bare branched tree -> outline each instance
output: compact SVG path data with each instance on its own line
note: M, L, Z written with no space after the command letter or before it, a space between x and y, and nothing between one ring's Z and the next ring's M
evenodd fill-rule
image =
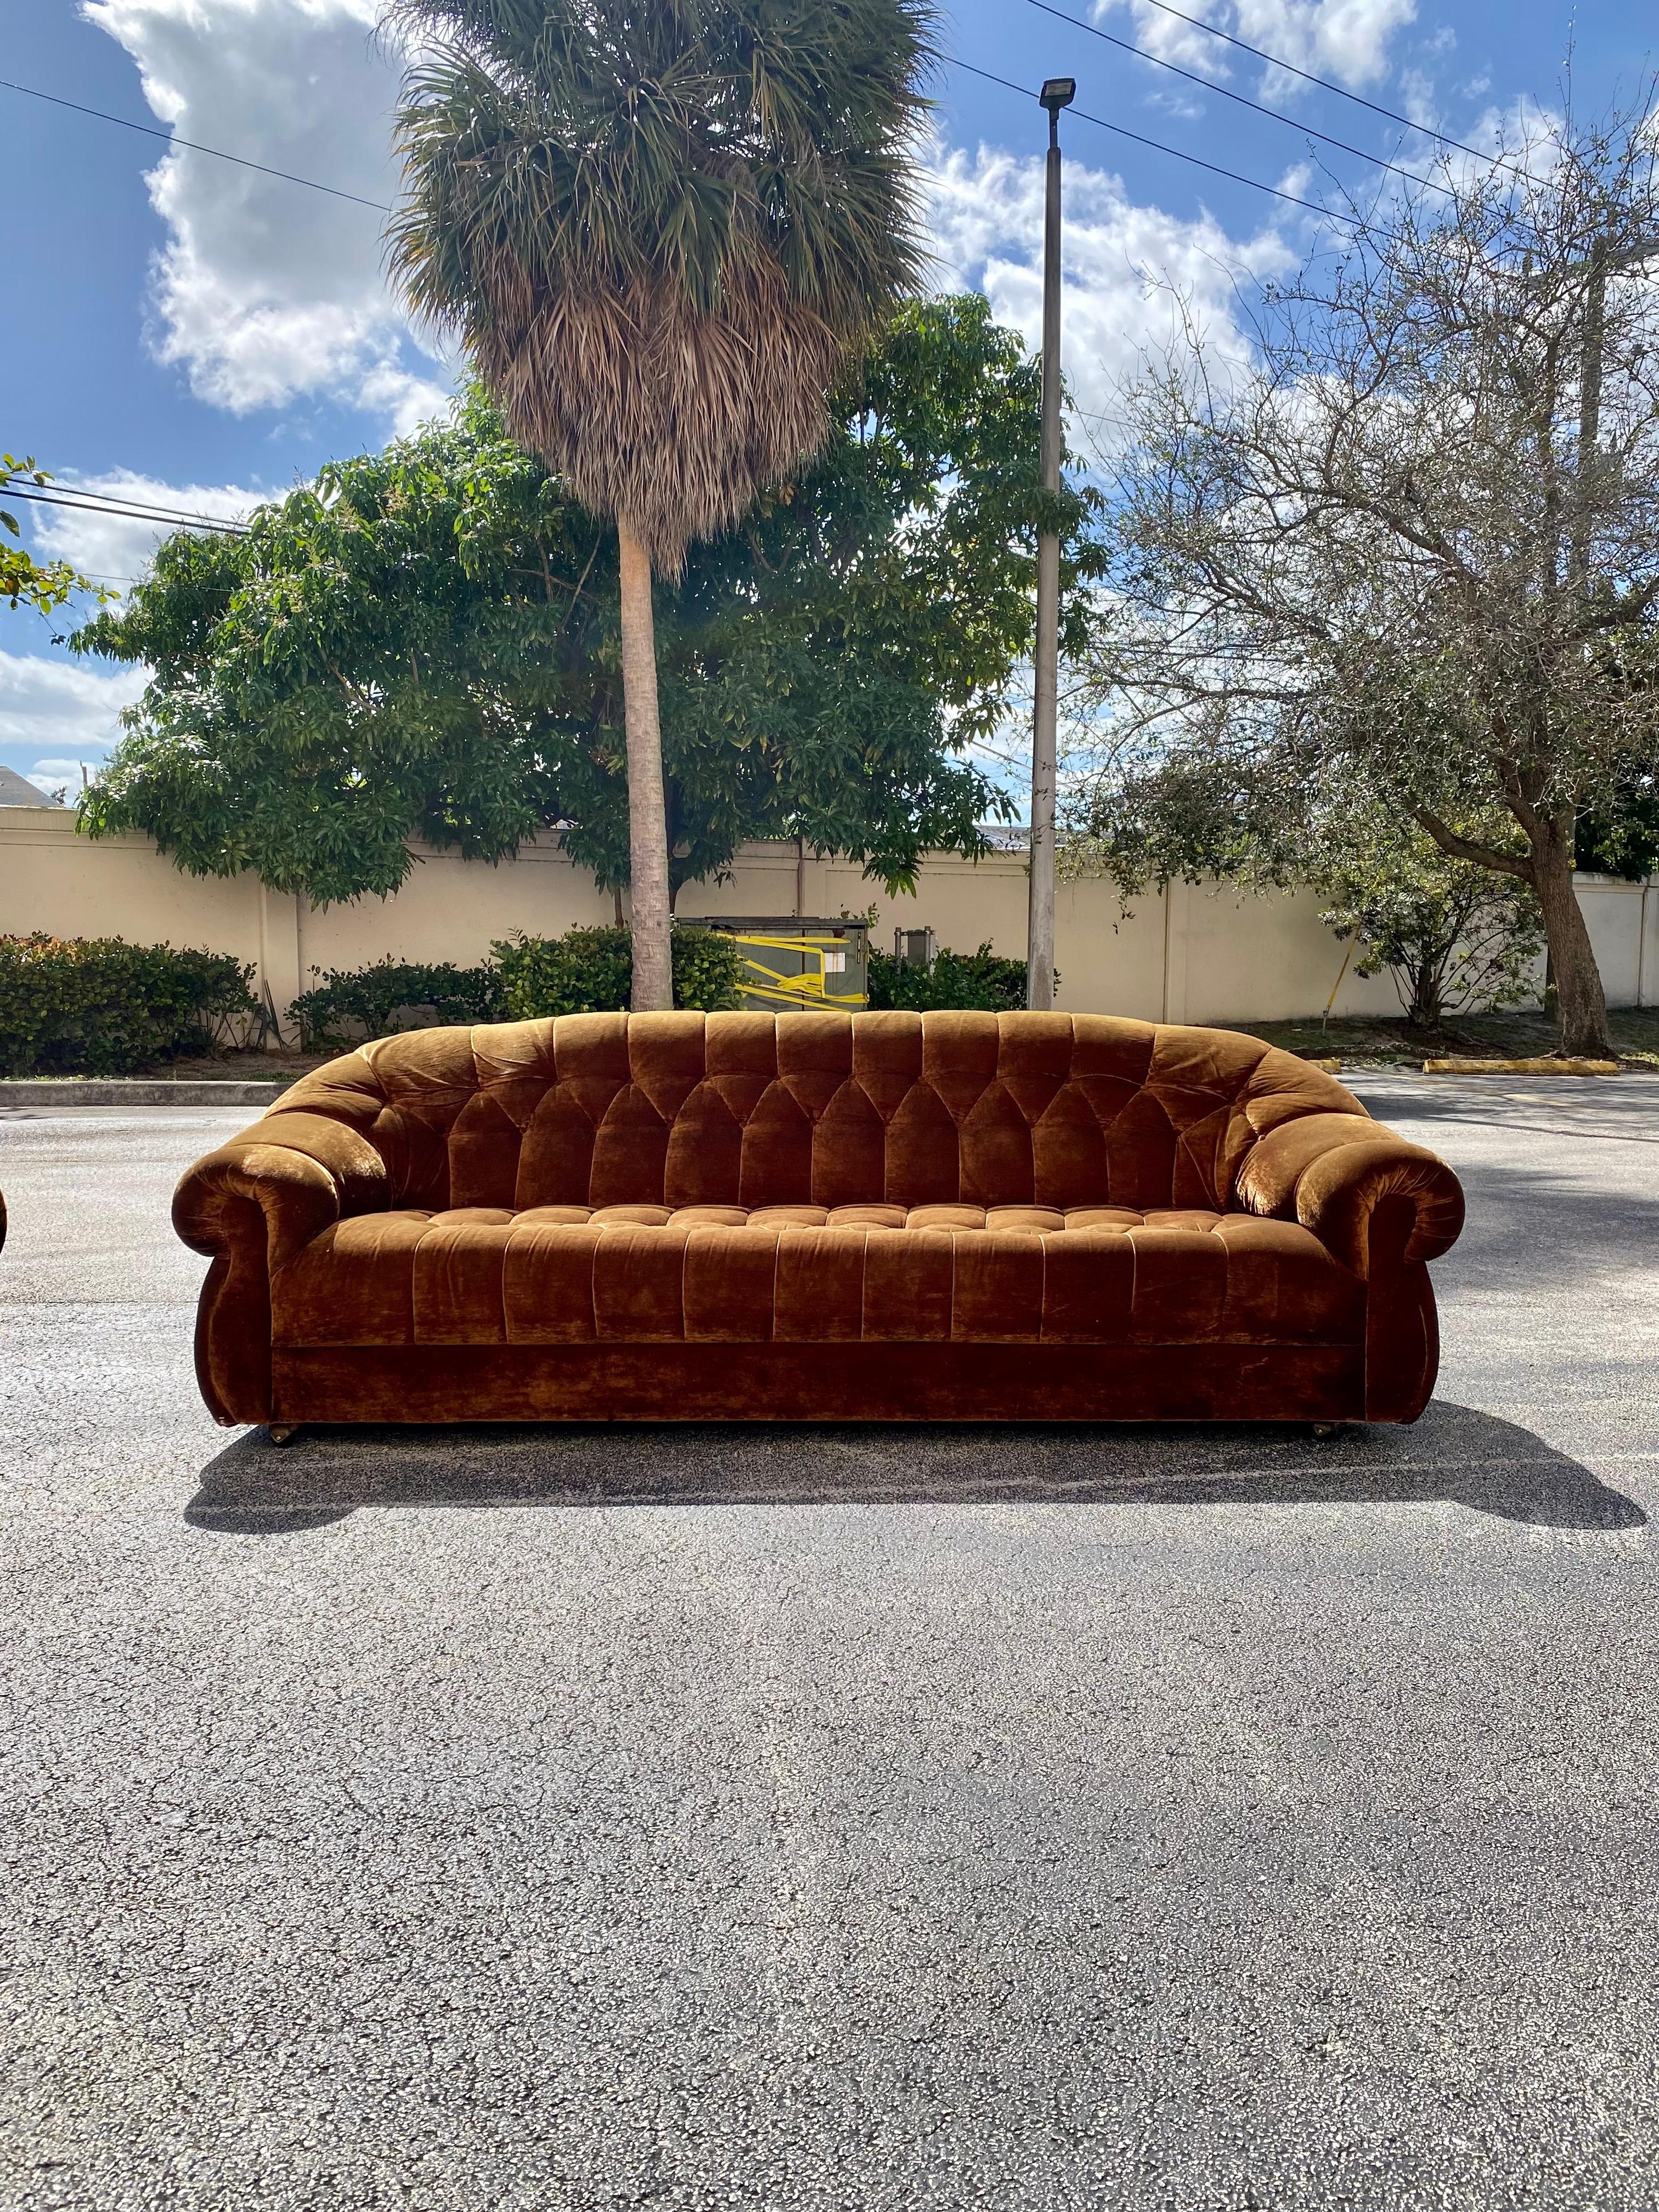
M1567 1053L1609 1053L1603 988L1572 884L1575 820L1654 769L1659 755L1659 197L1652 98L1594 131L1564 123L1535 135L1500 164L1442 172L1443 188L1358 217L1340 258L1311 258L1297 281L1265 295L1254 368L1210 370L1198 330L1124 398L1133 439L1116 468L1120 525L1115 578L1122 623L1095 679L1115 728L1113 761L1081 810L1096 848L1173 870L1203 864L1218 831L1287 856L1312 835L1322 799L1343 789L1416 823L1446 854L1527 884L1536 896L1553 959ZM1497 814L1503 835L1471 837L1466 825Z

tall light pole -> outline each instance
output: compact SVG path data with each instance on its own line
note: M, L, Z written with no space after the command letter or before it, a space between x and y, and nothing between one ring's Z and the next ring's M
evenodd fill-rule
M1031 1009L1049 1010L1054 996L1055 875L1054 822L1057 775L1057 709L1060 545L1057 533L1047 528L1039 534L1034 673L1033 750L1030 810L1027 1004ZM1075 80L1066 78L1045 81L1039 98L1050 119L1045 185L1041 449L1042 485L1046 492L1058 494L1060 479L1060 155L1058 136L1058 114L1075 98Z

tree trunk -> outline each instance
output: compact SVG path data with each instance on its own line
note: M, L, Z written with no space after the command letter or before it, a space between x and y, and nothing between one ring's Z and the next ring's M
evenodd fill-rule
M619 518L621 628L629 810L632 945L632 1011L666 1011L672 1006L669 872L649 556Z
M1589 935L1573 888L1572 825L1570 819L1543 822L1533 842L1533 884L1540 906L1556 988L1561 1024L1561 1049L1568 1056L1610 1059L1616 1056L1609 1034L1603 990Z
M1432 952L1422 956L1421 964L1410 970L1413 988L1411 1001L1407 1013L1407 1027L1426 1034L1437 1031L1441 1024L1443 1012L1438 987L1439 978L1433 962Z

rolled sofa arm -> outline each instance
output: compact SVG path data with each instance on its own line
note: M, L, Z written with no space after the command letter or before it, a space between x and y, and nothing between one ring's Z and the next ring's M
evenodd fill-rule
M1381 1209L1389 1228L1382 1241L1389 1262L1421 1262L1440 1256L1454 1243L1464 1223L1464 1196L1455 1175L1437 1156L1364 1115L1325 1112L1285 1121L1257 1140L1241 1161L1233 1186L1240 1206L1255 1214L1297 1218L1354 1273L1368 1279L1373 1272L1372 1231Z
M380 1154L368 1139L340 1121L279 1108L188 1170L174 1194L173 1223L182 1241L213 1261L201 1297L196 1337L197 1368L202 1391L216 1419L227 1425L266 1420L270 1412L270 1279L272 1273L330 1224L345 1216L386 1210L391 1201L390 1178Z

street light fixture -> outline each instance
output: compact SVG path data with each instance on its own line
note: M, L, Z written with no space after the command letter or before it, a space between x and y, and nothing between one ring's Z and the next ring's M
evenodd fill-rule
M1033 752L1030 810L1027 1004L1032 1009L1051 1010L1054 997L1059 580L1059 537L1046 528L1039 533L1034 673ZM1075 99L1076 80L1055 77L1044 82L1039 98L1049 118L1049 142L1046 164L1041 436L1041 478L1045 492L1058 494L1060 478L1060 156L1058 137L1058 115Z

